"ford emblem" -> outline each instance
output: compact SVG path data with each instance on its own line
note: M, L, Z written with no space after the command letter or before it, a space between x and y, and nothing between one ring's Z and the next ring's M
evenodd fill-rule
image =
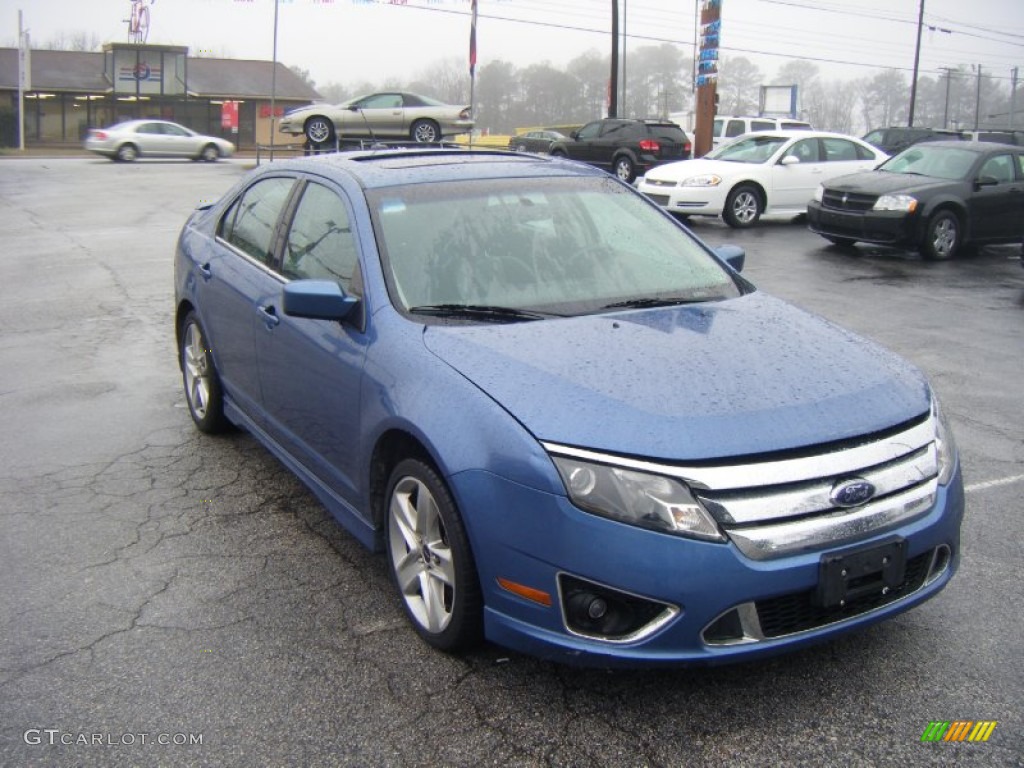
M855 478L839 481L834 485L830 495L830 500L837 506L847 508L858 506L865 503L875 496L876 488L872 483L860 478Z

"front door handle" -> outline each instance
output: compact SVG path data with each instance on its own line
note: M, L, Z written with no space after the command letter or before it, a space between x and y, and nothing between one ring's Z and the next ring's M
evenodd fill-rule
M204 280L208 280L212 278L212 269L209 262L200 265L196 267L198 271Z
M267 330L272 330L280 323L280 319L277 314L276 309L273 305L268 305L257 308L260 314Z

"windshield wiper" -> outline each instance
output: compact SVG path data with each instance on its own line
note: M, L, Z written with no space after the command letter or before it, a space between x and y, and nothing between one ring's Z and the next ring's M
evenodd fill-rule
M664 298L646 297L625 300L605 305L601 309L630 308L644 308L670 306L699 303L721 299L723 297L668 297Z
M547 313L502 306L448 303L433 305L422 305L409 308L409 313L442 316L458 316L499 321L529 321L561 316L554 313Z

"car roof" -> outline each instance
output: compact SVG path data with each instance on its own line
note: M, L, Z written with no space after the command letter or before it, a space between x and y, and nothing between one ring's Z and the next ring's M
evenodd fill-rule
M605 172L591 166L550 157L498 150L481 150L430 148L400 148L334 153L304 158L276 161L267 168L271 170L291 170L327 176L341 174L349 177L368 189L410 184L460 180L546 176L609 177Z
M833 132L803 129L777 129L779 130L753 131L742 134L735 138L760 137L778 137L787 139L797 138L801 139L814 138L833 138L852 139L860 143L864 143L862 140L848 134Z

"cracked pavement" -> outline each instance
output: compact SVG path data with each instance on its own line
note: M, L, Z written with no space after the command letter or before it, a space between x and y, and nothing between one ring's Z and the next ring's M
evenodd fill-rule
M296 479L244 432L211 439L195 431L185 409L172 334L172 253L176 237L192 206L220 195L243 174L247 161L114 164L100 159L0 158L0 281L0 406L5 438L0 444L0 766L633 766L1024 765L1024 645L1019 628L1024 440L1020 385L1024 355L1024 272L1007 247L946 264L926 264L912 254L862 247L853 258L792 223L771 223L744 233L696 220L692 227L711 243L734 242L748 248L747 275L762 288L863 333L913 360L930 374L957 431L968 489L961 573L939 597L892 621L842 640L764 662L721 668L639 672L579 670L522 657L492 645L460 658L432 651L408 627L382 562L340 529ZM987 744L921 744L922 731L934 720L998 720ZM159 744L157 736L198 735L202 744Z

